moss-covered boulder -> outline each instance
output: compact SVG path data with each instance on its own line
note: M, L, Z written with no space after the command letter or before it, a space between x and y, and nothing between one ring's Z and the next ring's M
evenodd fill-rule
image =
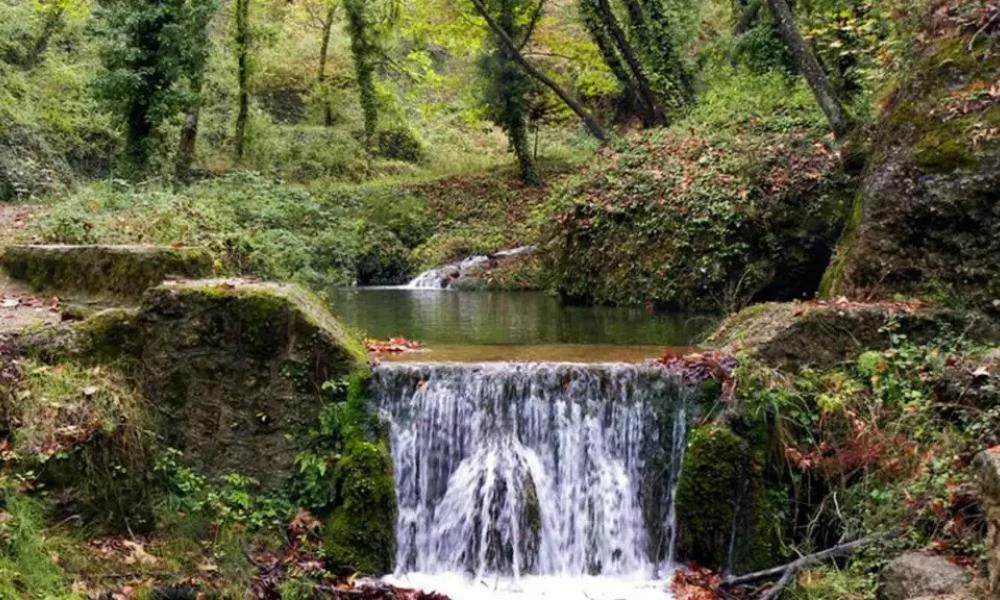
M938 337L965 334L967 339L987 342L1000 339L1000 324L987 316L944 308L894 303L810 302L806 303L769 303L752 306L727 319L709 339L707 344L734 352L742 351L771 365L790 368L807 365L829 367L853 358L867 350L888 348L893 341L893 336L905 335L909 341L928 342Z
M711 423L695 428L691 433L676 491L676 512L678 525L677 552L681 559L722 571L745 572L770 566L780 558L776 542L769 533L779 526L770 513L762 478L749 441L728 426Z
M545 277L567 300L628 305L645 305L701 311L734 310L752 301L813 298L843 225L843 219L854 193L853 182L845 176L825 131L817 127L794 131L758 129L709 131L678 125L675 129L650 133L618 148L599 161L578 182L553 195L551 218L544 226L541 257L545 265Z
M297 448L296 437L302 435L316 420L325 398L324 384L367 367L367 356L361 343L340 324L318 300L297 286L228 280L205 280L168 283L148 291L134 319L135 338L136 375L145 396L160 415L160 429L168 446L181 450L190 464L211 476L236 472L254 477L266 486L278 484L291 473Z
M1000 58L995 37L981 34L971 50L968 39L957 37L938 41L926 49L907 80L892 94L876 134L860 194L836 256L825 277L822 291L827 295L869 299L890 298L898 294L948 300L1000 314L1000 134L1000 97L989 91L1000 71Z
M212 276L214 259L208 251L197 248L177 248L165 246L127 246L21 245L7 246L0 255L0 265L12 278L26 282L39 291L75 295L114 295L134 298L169 278L196 278Z

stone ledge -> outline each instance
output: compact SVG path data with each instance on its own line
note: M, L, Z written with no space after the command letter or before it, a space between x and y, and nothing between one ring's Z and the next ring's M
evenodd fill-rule
M1000 324L978 313L966 313L948 308L898 303L819 302L796 303L773 303L754 305L728 318L707 341L708 345L732 352L742 351L775 366L789 368L804 366L829 367L854 358L863 351L888 348L891 341L885 327L892 324L895 331L918 343L928 342L945 333L964 334L969 341L990 342L1000 338Z
M13 279L25 282L37 291L74 295L110 295L136 299L147 290L170 278L195 278L211 276L213 272L213 256L203 248L158 246L58 245L12 245L5 248L0 256L0 265Z

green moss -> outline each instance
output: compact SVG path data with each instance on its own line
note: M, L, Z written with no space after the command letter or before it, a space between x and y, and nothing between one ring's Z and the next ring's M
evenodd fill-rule
M337 569L379 575L392 570L395 552L396 497L392 472L392 463L387 444L362 441L355 441L348 446L337 464L334 474L338 491L338 501L327 523L324 533L325 552Z
M830 299L837 295L844 284L843 280L847 258L845 254L846 250L851 244L861 226L864 212L863 196L859 192L853 202L851 210L839 242L837 251L832 258L830 263L823 275L817 295L822 299Z
M735 524L737 501L736 496L744 487L747 458L747 443L727 428L710 425L697 428L691 433L677 489L676 511L679 528L679 546L683 558L712 568L727 565L730 536Z
M913 147L914 161L916 165L930 172L947 173L957 170L975 167L978 163L968 128L971 118L964 118L945 122L928 120L926 124L931 126L923 128Z
M0 266L14 278L26 282L37 290L72 294L93 295L108 294L134 298L171 276L193 278L210 276L213 269L213 258L206 250L191 248L120 246L28 246L8 246L0 257Z
M769 566L777 558L774 544L767 532L774 529L774 518L783 508L782 499L768 492L760 475L753 445L730 428L714 424L697 427L691 434L677 489L676 509L679 531L678 548L682 558L716 569L728 568L741 572Z
M138 343L139 333L135 326L136 311L125 309L111 309L95 314L74 326L74 330L80 335L83 350L88 356L88 360L106 361L133 355Z

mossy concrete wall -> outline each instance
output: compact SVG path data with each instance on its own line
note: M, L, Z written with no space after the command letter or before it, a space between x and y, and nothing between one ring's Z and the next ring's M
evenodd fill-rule
M986 47L992 38L982 35L973 49L967 40L959 38L941 40L930 46L891 97L873 140L862 189L836 255L824 279L822 290L827 297L844 296L861 299L885 299L901 294L957 303L1000 315L1000 213L996 210L1000 199L1000 99L981 93L992 85L1000 68L1000 52Z
M677 552L680 558L723 572L743 573L771 566L781 558L778 544L771 533L781 527L768 504L764 481L751 442L724 424L709 423L698 427L691 432L677 488L676 511L678 526Z
M177 248L161 246L133 246L15 245L6 247L0 255L0 266L13 278L27 283L38 291L54 293L97 295L106 294L136 298L148 289L170 278L199 278L212 276L213 270L213 259L210 253L201 248Z

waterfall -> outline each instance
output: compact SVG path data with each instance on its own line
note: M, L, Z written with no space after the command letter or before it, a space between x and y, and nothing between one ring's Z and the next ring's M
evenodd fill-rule
M655 365L612 365L488 363L458 365L386 364L375 369L374 386L382 412L389 418L399 509L397 525L397 573L460 574L477 579L534 575L569 577L638 575L651 580L659 564L672 560L674 491L686 434L687 391L678 379Z
M447 289L463 280L477 277L490 268L507 261L532 254L537 249L533 246L524 246L512 249L499 251L490 255L480 255L470 256L459 262L446 265L423 272L409 282L405 287L416 289Z

